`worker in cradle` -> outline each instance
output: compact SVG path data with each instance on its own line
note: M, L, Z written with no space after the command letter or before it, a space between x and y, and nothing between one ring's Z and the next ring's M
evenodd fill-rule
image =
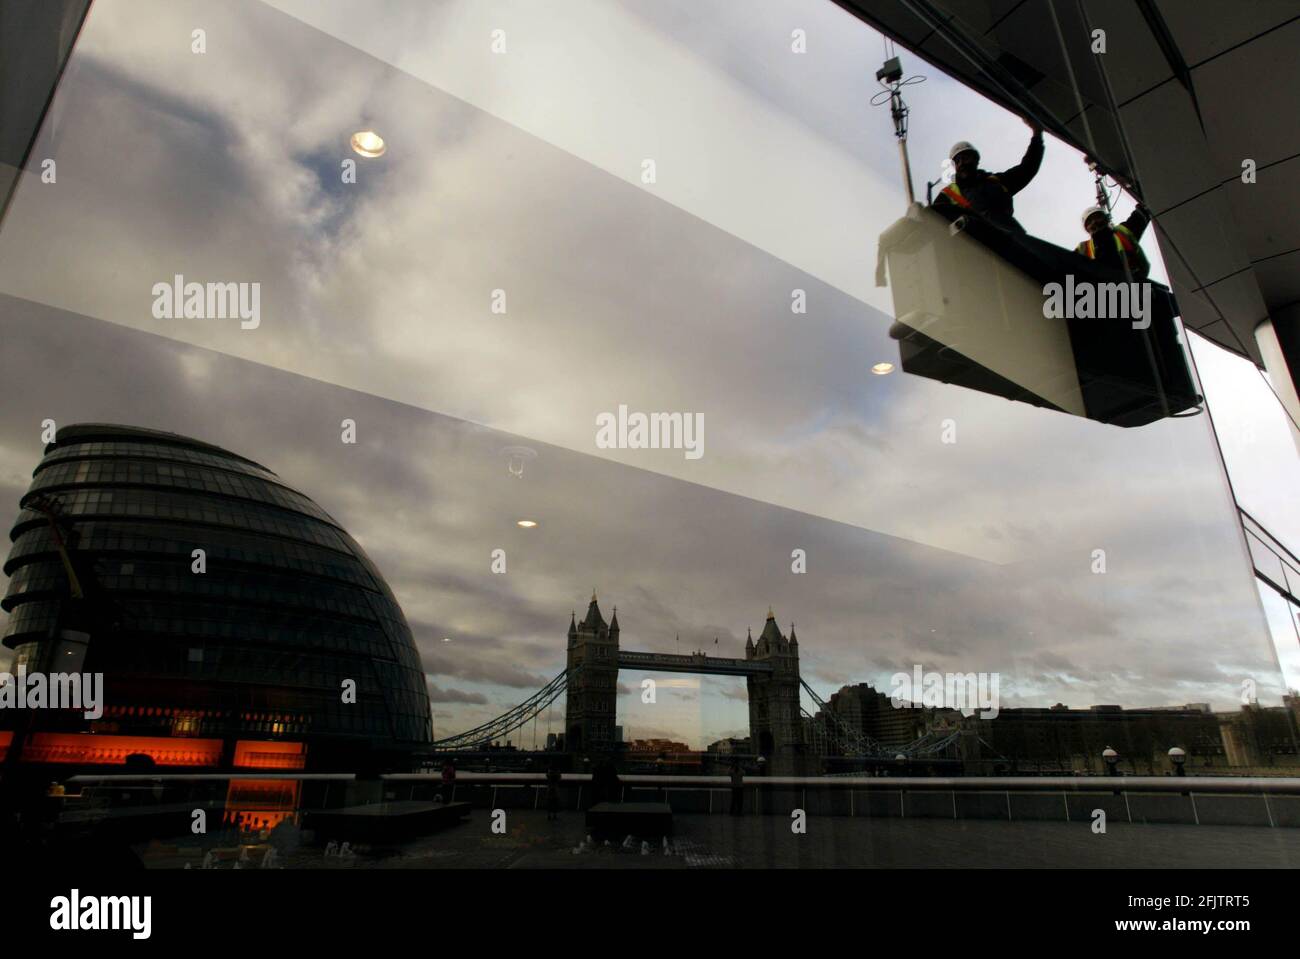
M954 179L933 201L932 208L951 221L968 212L976 213L989 222L1005 230L1023 234L1025 229L1014 219L1013 197L1031 182L1039 170L1044 154L1043 130L1037 123L1026 120L1032 131L1031 141L1020 163L1001 173L994 174L979 168L980 154L970 142L960 141L953 145L949 155L954 171Z
M1140 239L1150 221L1150 214L1140 202L1131 215L1121 224L1113 226L1106 210L1098 206L1091 206L1083 212L1082 221L1089 238L1078 245L1075 251L1100 265L1127 272L1135 281L1146 280L1151 266L1140 246Z

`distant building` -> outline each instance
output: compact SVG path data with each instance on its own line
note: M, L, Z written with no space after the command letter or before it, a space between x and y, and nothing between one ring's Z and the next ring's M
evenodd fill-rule
M684 754L693 752L686 743L667 739L652 738L632 740L626 744L626 751L627 755L646 754L656 755L663 754L669 755Z
M698 771L708 754L697 750L693 750L685 743L674 740L659 738L633 740L625 744L620 758L634 769L638 768L642 771Z
M706 753L723 756L732 755L753 755L752 740L748 737L743 738L724 738L709 744L706 748Z
M1182 707L1127 709L1109 704L1074 710L1060 703L1048 708L1002 708L995 720L971 716L960 723L967 734L956 746L958 757L968 761L1005 762L1012 772L1074 772L1104 774L1107 770L1101 753L1108 747L1119 753L1119 769L1129 774L1160 775L1173 770L1167 751L1176 746L1187 751L1187 772L1230 765L1218 717L1194 704Z
M927 725L928 711L922 708L895 708L889 696L866 683L843 687L829 698L827 705L839 721L852 731L886 746L903 746L914 741L924 734Z
M1283 707L1262 707L1258 705L1245 705L1236 711L1218 713L1228 765L1267 771L1268 767L1300 767L1300 714L1295 697L1287 696Z

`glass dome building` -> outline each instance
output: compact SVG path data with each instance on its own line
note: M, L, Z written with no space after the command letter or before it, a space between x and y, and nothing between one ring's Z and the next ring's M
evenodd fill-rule
M403 615L383 577L353 538L318 505L254 461L184 436L125 426L86 424L63 427L47 447L11 531L12 547L3 568L10 581L1 606L10 613L2 641L16 652L13 671L103 673L102 716L92 719L75 710L28 710L27 728L6 733L24 762L113 766L144 754L157 766L232 769L354 770L372 763L394 768L432 738L430 706L421 662Z

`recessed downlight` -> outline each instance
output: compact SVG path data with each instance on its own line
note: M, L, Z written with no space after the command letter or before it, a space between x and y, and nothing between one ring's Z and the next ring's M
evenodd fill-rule
M383 155L386 151L386 144L382 137L372 130L363 130L353 134L350 141L352 149L361 156L369 158L375 158Z
M517 521L517 526L527 529L535 528L538 525L536 521L525 519L521 519Z
M894 364L889 362L879 362L871 367L871 373L878 375L886 375L894 370Z

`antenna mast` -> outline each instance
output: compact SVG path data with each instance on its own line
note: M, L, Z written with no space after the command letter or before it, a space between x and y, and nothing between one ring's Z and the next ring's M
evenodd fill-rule
M894 52L892 42L886 37L885 48L887 59L881 69L877 71L876 78L885 88L871 99L871 105L880 105L888 100L898 142L904 183L909 205L915 203L915 198L907 146L908 115L910 111L901 95L901 87L924 81L924 76L915 76L904 79L900 60Z

